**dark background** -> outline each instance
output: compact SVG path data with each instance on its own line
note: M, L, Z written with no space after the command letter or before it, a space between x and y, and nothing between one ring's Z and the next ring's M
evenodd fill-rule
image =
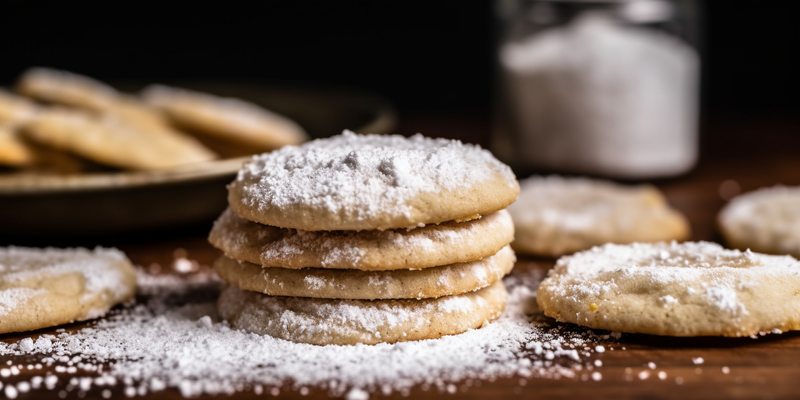
M101 6L77 3L33 2L5 4L0 32L3 43L0 67L0 84L9 85L23 69L36 65L65 69L105 80L167 81L205 79L278 81L334 84L360 88L383 95L397 106L401 116L422 114L490 116L492 95L493 13L491 1L315 1L267 1L255 9L224 2L206 6L195 3L181 9L164 6L171 3L135 3ZM800 29L792 1L700 1L704 34L703 118L797 118L800 87Z

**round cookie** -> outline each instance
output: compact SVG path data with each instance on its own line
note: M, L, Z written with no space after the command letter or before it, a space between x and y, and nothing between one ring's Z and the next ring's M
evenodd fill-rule
M154 108L142 102L137 98L120 93L115 89L95 79L70 72L45 68L31 68L23 74L17 86L17 90L24 95L52 104L90 112L96 115L111 114L131 125L144 129L163 131L170 131L166 134L176 133L169 125L168 121ZM0 99L0 116L2 113L2 99Z
M217 156L193 138L176 131L146 129L110 114L99 116L85 114L74 110L53 108L39 112L31 121L24 126L22 131L26 139L51 147L67 151L102 164L123 168L145 170L174 167L180 165L212 160Z
M496 254L481 260L418 270L400 270L372 272L353 270L338 270L309 268L300 270L280 268L270 268L222 256L215 262L214 268L222 279L239 288L275 296L290 296L335 299L358 299L363 300L386 299L413 299L434 298L469 292L483 288L499 280L511 271L516 260L512 249L508 245Z
M141 96L146 102L163 111L172 122L181 127L246 145L258 151L272 150L283 146L300 144L308 139L306 132L295 122L281 115L274 113L255 104L232 98L225 98L204 93L158 85L152 85L142 91Z
M514 239L513 221L507 211L503 210L466 222L448 222L411 229L356 231L307 231L272 227L245 220L228 209L216 220L209 236L209 242L232 258L269 267L351 269L374 271L402 269L418 269L483 259L496 253Z
M29 69L22 74L16 87L16 91L25 96L48 103L100 112L105 111L113 105L118 95L117 91L111 87L94 79L74 73L48 68L37 67Z
M800 187L775 186L758 190L735 197L723 208L718 217L718 225L727 243L732 247L742 249L751 249L758 252L777 254L789 254L795 257L800 257Z
M91 250L80 248L71 249L7 247L0 249L0 333L34 330L103 316L111 307L134 297L136 289L136 274L130 262L123 253L115 249L98 249Z
M38 106L34 103L26 98L18 96L0 89L0 122L3 122L15 124L24 122L30 119L38 110Z
M627 186L606 181L583 178L565 178L557 176L541 177L536 176L521 181L521 191L518 201L508 207L514 221L516 236L512 245L517 252L543 256L555 257L607 243L655 242L659 241L684 240L689 237L690 229L685 217L668 206L663 196L656 188L647 185Z
M221 317L229 321L232 328L271 336L290 341L320 345L344 345L385 343L438 338L442 336L455 334L484 326L501 315L506 303L508 294L501 280L488 287L466 294L419 300L334 300L270 296L229 286L223 290L218 301L218 309Z
M35 163L36 159L36 153L20 136L15 126L6 122L0 121L0 165L19 167L29 166Z
M454 220L461 221L475 218L505 208L515 200L520 188L509 167L501 163L485 150L453 140L428 138L418 135L409 138L393 135L358 135L346 130L342 135L310 142L298 147L288 146L274 152L255 156L245 164L229 187L229 202L232 209L243 218L268 225L303 230L379 230L414 227Z
M561 258L538 288L537 300L545 314L560 321L575 323L592 328L634 333L675 336L752 336L764 332L795 330L800 328L800 262L790 256L775 256L724 249L717 244L705 242L667 243L617 245L609 244Z

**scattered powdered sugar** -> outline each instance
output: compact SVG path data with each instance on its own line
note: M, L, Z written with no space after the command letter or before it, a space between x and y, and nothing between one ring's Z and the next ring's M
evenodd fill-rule
M361 135L345 130L342 135L312 141L300 146L287 146L273 152L255 156L240 169L235 184L242 189L244 205L260 210L287 209L299 205L337 215L346 215L348 220L358 221L385 215L408 215L412 211L407 202L421 194L470 188L476 184L497 178L495 174L502 174L510 185L516 180L509 167L501 163L489 152L477 146L454 140L428 138L418 134L409 138L396 135ZM481 164L487 167L475 168Z
M279 394L281 390L297 390L304 394L312 387L354 399L368 399L371 392L391 393L397 391L404 393L414 385L433 386L444 392L463 380L492 380L499 377L577 378L596 367L583 357L589 357L602 340L591 332L561 325L550 326L535 306L535 293L529 283L538 281L537 273L516 274L505 278L510 294L507 310L498 320L484 328L438 339L391 344L344 346L319 346L300 344L230 329L226 323L218 320L215 303L220 283L213 273L201 272L193 275L189 283L173 276L158 277L143 275L139 280L144 295L139 303L118 309L112 315L78 331L41 335L35 340L28 338L10 344L0 343L0 354L40 357L46 371L54 368L57 375L47 372L22 386L34 390L62 388L64 392L77 391L79 396L93 390L105 397L117 392L133 397L175 388L184 396L246 392ZM73 378L63 374L80 374ZM65 387L62 378L70 381Z

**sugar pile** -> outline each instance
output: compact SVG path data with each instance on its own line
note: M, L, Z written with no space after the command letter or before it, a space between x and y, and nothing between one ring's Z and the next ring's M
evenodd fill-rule
M694 164L697 152L696 103L698 57L691 47L679 40L653 29L642 28L616 22L601 14L587 13L562 27L552 28L504 45L500 52L500 60L507 82L515 124L521 132L513 140L515 158L528 165L619 177L636 178L674 175L685 171Z
M537 311L532 282L538 282L542 274L535 271L506 277L510 294L508 306L502 317L485 328L438 339L394 344L343 346L319 346L300 344L233 330L218 319L214 302L221 284L213 273L203 272L190 275L190 279L178 279L173 276L157 277L140 273L140 300L89 327L76 331L22 339L14 343L0 343L0 355L26 356L42 361L28 369L43 369L42 374L27 381L4 385L6 397L15 397L18 392L40 389L61 390L59 397L76 390L80 398L88 393L110 397L112 393L122 391L129 397L175 388L185 396L253 391L257 394L267 391L276 395L281 390L298 390L303 395L312 387L350 398L365 398L372 392L407 394L411 386L433 387L452 393L461 380L493 380L498 377L547 378L602 378L588 358L604 339L588 331L572 331L548 325ZM7 377L14 370L1 368L0 376ZM65 387L60 379L70 379Z

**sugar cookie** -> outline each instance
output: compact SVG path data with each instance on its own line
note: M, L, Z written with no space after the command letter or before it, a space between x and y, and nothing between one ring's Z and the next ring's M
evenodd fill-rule
M103 316L113 306L134 297L136 288L136 274L130 262L123 253L115 249L40 249L17 247L0 248L0 333L33 330Z
M112 115L93 116L66 109L51 109L42 111L30 122L24 126L23 132L28 139L47 146L68 151L99 163L116 167L145 170L172 167L179 165L211 160L216 156L191 137L174 132L140 129Z
M517 252L546 256L558 256L608 243L654 242L658 241L683 240L689 237L689 224L682 215L668 206L663 196L656 188L647 185L627 186L606 181L583 178L565 178L557 176L541 177L536 176L521 181L521 191L518 201L508 207L515 224L515 240L512 246Z
M88 77L66 71L37 67L25 71L18 81L16 88L17 92L29 97L48 103L65 106L85 109L97 112L105 111L112 106L118 94L116 90L103 83Z
M36 160L36 155L34 151L20 136L15 126L0 121L0 165L16 167L20 167L33 165Z
M467 220L503 209L516 199L520 188L509 167L496 160L488 151L453 140L428 138L418 135L408 138L384 135L358 135L346 130L343 135L312 141L298 147L288 146L276 151L256 156L246 163L229 187L229 204L237 214L247 219L268 225L305 230L379 230L414 227L454 220Z
M287 145L295 145L304 142L308 137L304 130L295 122L285 117L267 110L255 104L238 99L220 97L204 93L159 85L152 85L142 91L141 96L146 102L162 110L173 123L180 127L247 145L259 151L272 150Z
M111 114L131 125L144 129L173 130L166 119L154 108L142 102L138 98L122 94L115 89L103 83L88 77L69 72L45 68L33 68L23 73L16 90L25 95L52 104L74 108L99 114Z
M742 249L751 249L755 251L774 254L789 254L795 257L800 257L800 187L775 186L758 190L735 197L723 208L718 217L718 225L727 243L732 247Z
M508 295L501 280L488 287L471 293L433 299L413 300L335 300L270 296L229 286L222 291L218 303L218 309L221 317L229 321L232 328L260 334L265 334L290 341L322 345L336 344L340 345L389 343L436 338L459 333L484 326L501 315Z
M241 262L222 255L213 266L221 278L231 284L243 289L275 296L292 296L337 299L414 299L433 298L469 292L489 286L510 272L515 262L514 252L508 245L496 254L481 260L418 270L366 271L307 268L303 270L265 267L247 262Z
M724 249L717 244L705 242L688 242L680 244L668 243L617 245L609 244L561 258L538 288L537 300L545 314L560 321L570 322L594 328L625 332L675 336L751 336L763 332L795 330L800 328L800 262L789 256L775 256Z
M0 90L0 123L20 123L28 120L34 115L38 108L34 103L27 99L2 90Z
M376 231L302 231L272 227L245 220L228 209L216 220L209 236L209 241L232 258L266 266L286 268L324 268L370 270L418 269L477 260L490 256L511 242L514 237L514 227L509 214L502 210L477 219L459 223L449 222L408 230L404 229Z

